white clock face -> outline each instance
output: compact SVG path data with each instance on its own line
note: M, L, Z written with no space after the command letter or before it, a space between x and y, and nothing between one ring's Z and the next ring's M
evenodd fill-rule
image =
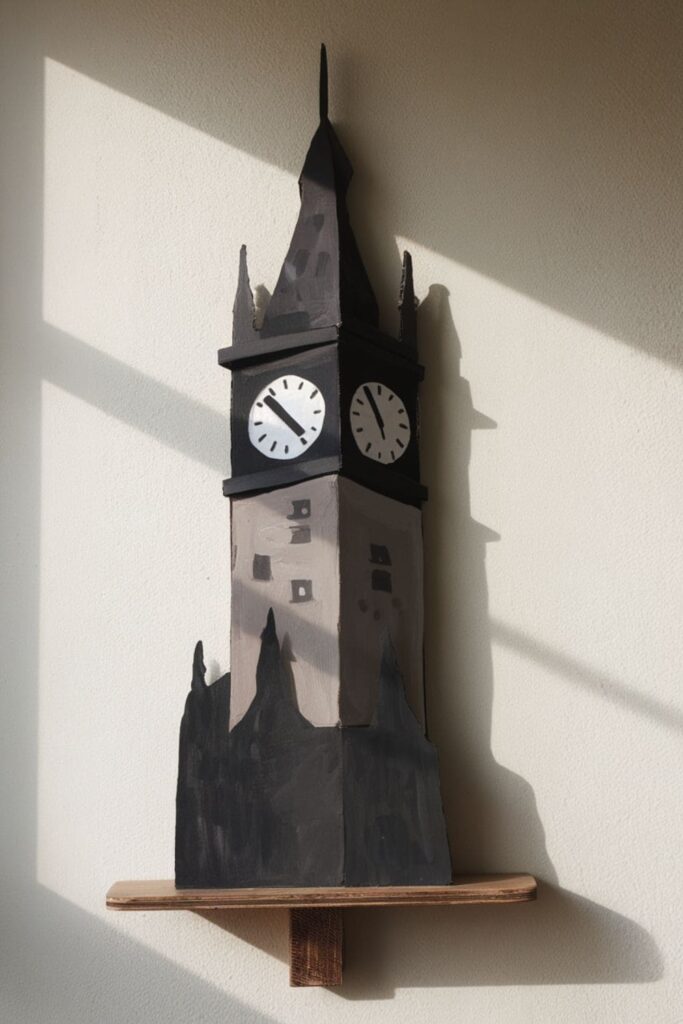
M350 420L353 436L360 451L367 457L384 464L390 464L400 459L407 449L411 435L410 420L404 405L398 395L385 385L372 381L360 385L353 396L350 408Z
M325 403L319 388L311 382L295 374L288 374L274 380L259 393L251 407L248 424L248 435L253 446L268 458L280 460L294 459L310 448L321 434L325 415Z

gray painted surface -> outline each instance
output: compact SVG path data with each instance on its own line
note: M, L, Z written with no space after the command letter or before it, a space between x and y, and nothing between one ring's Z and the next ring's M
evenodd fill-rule
M382 653L385 639L390 638L402 674L408 703L419 721L424 722L423 673L423 548L420 510L369 490L346 478L340 478L341 669L343 683L340 702L342 722L346 725L367 725L372 719L376 705Z
M232 691L231 728L244 716L254 696L261 631L269 608L274 608L284 655L300 711L313 725L369 724L375 709L383 638L387 633L396 650L409 704L418 719L423 722L423 604L421 516L418 509L374 493L347 479L331 475L263 494L232 499L233 595L231 650Z
M331 475L266 493L232 499L232 598L231 653L232 696L231 728L244 716L255 694L256 670L261 647L260 636L269 608L274 609L284 656L290 668L299 709L306 719L317 726L336 725L339 719L339 637L340 599L338 534L338 477ZM262 560L254 565L255 554L270 559L270 579L253 578L264 575ZM303 600L301 590L309 581L312 600ZM310 529L310 541L302 542L301 526ZM305 515L304 502L310 502L310 515Z

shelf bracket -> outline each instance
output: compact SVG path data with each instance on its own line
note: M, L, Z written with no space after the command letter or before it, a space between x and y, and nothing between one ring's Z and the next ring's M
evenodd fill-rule
M341 908L298 908L289 910L290 928L290 987L337 986L342 985L343 949L343 922Z

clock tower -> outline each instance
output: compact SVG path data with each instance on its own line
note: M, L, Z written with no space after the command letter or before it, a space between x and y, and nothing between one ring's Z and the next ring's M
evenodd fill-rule
M181 731L176 842L177 885L329 885L442 884L450 881L450 860L440 795L436 752L425 734L423 683L423 566L421 504L427 496L419 475L418 386L424 372L417 360L415 300L410 256L405 253L399 294L400 328L397 339L379 331L377 303L350 224L345 198L353 171L328 117L326 55L321 49L320 118L299 179L301 207L290 245L260 328L256 328L245 246L241 250L231 346L219 351L219 364L231 371L231 476L222 486L232 505L231 675L207 688L199 647Z
M418 385L424 371L417 361L414 297L410 256L405 253L400 293L400 337L392 338L378 330L378 307L350 223L345 197L353 171L327 115L327 72L324 48L321 61L320 123L312 139L299 181L301 207L290 245L260 330L256 329L245 247L241 248L232 345L219 352L219 363L232 371L232 477L222 487L232 504L233 589L231 651L232 679L231 726L239 721L254 697L261 628L271 606L290 661L292 681L300 711L315 725L368 725L376 706L383 636L394 644L412 712L423 723L423 635L421 503L427 494L419 479Z

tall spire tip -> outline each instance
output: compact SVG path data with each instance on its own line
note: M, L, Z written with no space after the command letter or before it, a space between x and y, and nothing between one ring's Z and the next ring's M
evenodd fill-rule
M320 117L321 122L328 118L328 80L327 57L325 44L321 44L320 57L320 78L319 95Z

